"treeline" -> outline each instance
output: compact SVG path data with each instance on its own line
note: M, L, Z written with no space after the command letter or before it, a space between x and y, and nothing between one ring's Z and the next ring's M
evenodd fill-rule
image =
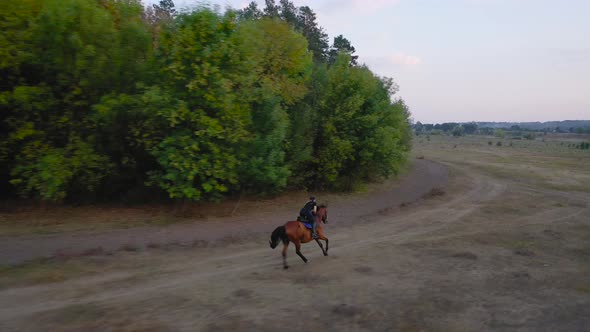
M583 134L590 133L590 127L571 127L567 129L563 129L559 126L555 127L542 127L539 129L529 126L522 126L514 124L507 126L499 126L488 127L489 123L478 123L474 122L464 123L458 123L452 122L436 124L423 124L419 121L411 126L416 135L427 134L447 134L455 136L472 135L494 135L499 137L503 137L507 134L514 137L521 137L532 139L535 137L535 133L568 133ZM580 125L586 121L579 121Z
M515 127L525 130L566 133L590 133L590 120L565 120L563 121L537 122L477 122L477 126L484 128L484 127L496 129L507 129Z
M479 128L475 122L465 123L457 123L453 122L437 124L423 124L419 121L413 124L412 128L417 135L424 134L451 134L455 136L462 136L466 134L472 134L481 133L483 128Z
M165 197L194 200L217 199L240 192L259 193L276 193L288 188L349 189L362 182L395 174L406 159L411 137L407 108L401 100L391 101L396 86L391 79L377 76L365 66L357 64L354 47L342 35L335 38L332 46L310 7L297 7L290 1L266 1L266 8L259 9L253 1L245 10L220 12L202 6L189 12L177 12L170 0L146 8L137 0L7 0L0 2L0 182L6 197L18 196L57 201L134 201Z

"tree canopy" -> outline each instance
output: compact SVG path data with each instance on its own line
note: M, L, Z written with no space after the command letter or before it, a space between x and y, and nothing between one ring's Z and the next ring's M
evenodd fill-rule
M392 99L397 87L391 79L380 77L359 63L351 42L339 34L329 46L328 37L310 7L297 7L289 0L267 0L264 9L252 2L244 10L223 12L204 6L188 11L177 11L170 0L146 7L138 0L8 0L0 2L0 107L0 181L7 197L19 196L55 201L133 200L142 195L194 200L220 199L229 194L240 192L263 194L276 193L289 188L350 189L363 182L396 174L406 159L410 146L409 112L403 101Z

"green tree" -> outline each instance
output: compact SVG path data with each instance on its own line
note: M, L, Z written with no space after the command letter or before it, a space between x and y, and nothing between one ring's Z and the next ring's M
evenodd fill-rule
M315 12L310 8L306 6L299 7L296 29L301 32L308 42L308 48L313 54L314 61L319 62L325 62L327 59L329 44L328 36L322 27L318 24Z
M342 189L349 189L362 181L392 174L398 172L406 157L410 142L410 135L407 106L401 100L395 103L391 102L394 81L377 77L366 67L350 67L350 56L341 53L328 71L328 85L320 115L318 134L315 144L317 157L314 161L317 170L316 181L328 187L336 187Z
M163 88L173 99L178 100L175 105L160 112L159 116L167 125L166 136L151 150L161 168L150 173L153 182L168 192L171 198L184 198L197 200L208 198L218 199L223 194L238 184L238 175L239 147L248 135L246 128L249 122L248 102L239 98L238 89L248 78L247 68L240 61L235 44L230 42L232 35L236 28L236 21L234 12L229 12L222 16L206 8L190 13L184 13L177 16L175 24L164 31L158 57L162 67Z
M471 123L466 123L462 124L465 134L470 135L475 134L478 128L477 124L474 122L469 122Z
M275 4L275 0L265 0L264 16L271 18L279 18L280 16L280 6Z
M248 4L248 6L239 11L238 12L238 17L242 20L254 20L259 19L263 16L263 12L258 8L258 4L254 1L253 1Z
M20 60L2 68L9 73L9 79L1 89L0 108L5 109L3 121L7 134L3 152L10 174L11 182L23 195L52 200L58 200L85 192L91 192L97 187L98 181L106 176L111 168L107 156L96 150L95 126L92 116L92 105L99 101L102 95L115 90L133 92L136 80L141 78L149 51L149 34L142 26L142 7L138 1L110 1L96 2L80 0L40 0L20 3L9 0L7 10L13 21L1 35L11 37L15 48L11 54L18 54ZM29 14L26 18L18 15L23 9ZM58 169L63 169L65 174L59 174Z
M240 180L243 188L250 190L255 189L260 192L275 192L284 188L291 173L285 159L285 141L289 125L287 109L304 97L307 91L305 84L311 71L312 60L307 50L307 43L304 37L294 32L288 24L276 20L263 19L242 24L235 37L244 61L252 66L247 70L251 77L250 84L243 84L241 88L242 99L250 102L251 125L248 130L253 137L242 150L246 152L245 157L241 164Z
M280 7L280 16L282 20L283 20L292 26L296 26L297 24L297 20L298 8L294 5L292 1L286 0L281 0L279 1Z
M357 65L358 56L353 55L356 51L354 47L351 44L349 40L343 37L343 35L340 35L334 38L334 42L332 46L329 51L329 60L328 58L329 63L334 63L339 53L344 53L350 56L351 61L351 65Z
M456 125L451 132L453 136L457 137L462 136L464 135L465 131L464 127L461 125Z

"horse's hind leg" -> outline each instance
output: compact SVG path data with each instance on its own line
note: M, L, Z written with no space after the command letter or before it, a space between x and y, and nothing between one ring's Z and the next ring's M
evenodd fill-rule
M306 264L308 260L305 256L304 257L300 250L301 246L300 242L295 242L296 249L296 253Z
M284 245L282 252L283 261L284 267L284 269L288 269L289 265L288 267L286 258L287 254L287 251L289 243L290 242L285 242Z

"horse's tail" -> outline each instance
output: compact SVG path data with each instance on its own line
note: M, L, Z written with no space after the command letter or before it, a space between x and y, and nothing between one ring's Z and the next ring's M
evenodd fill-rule
M285 226L279 226L273 231L271 235L270 246L273 250L277 246L279 241L281 241L285 244L289 243L289 239L286 233L286 229Z

